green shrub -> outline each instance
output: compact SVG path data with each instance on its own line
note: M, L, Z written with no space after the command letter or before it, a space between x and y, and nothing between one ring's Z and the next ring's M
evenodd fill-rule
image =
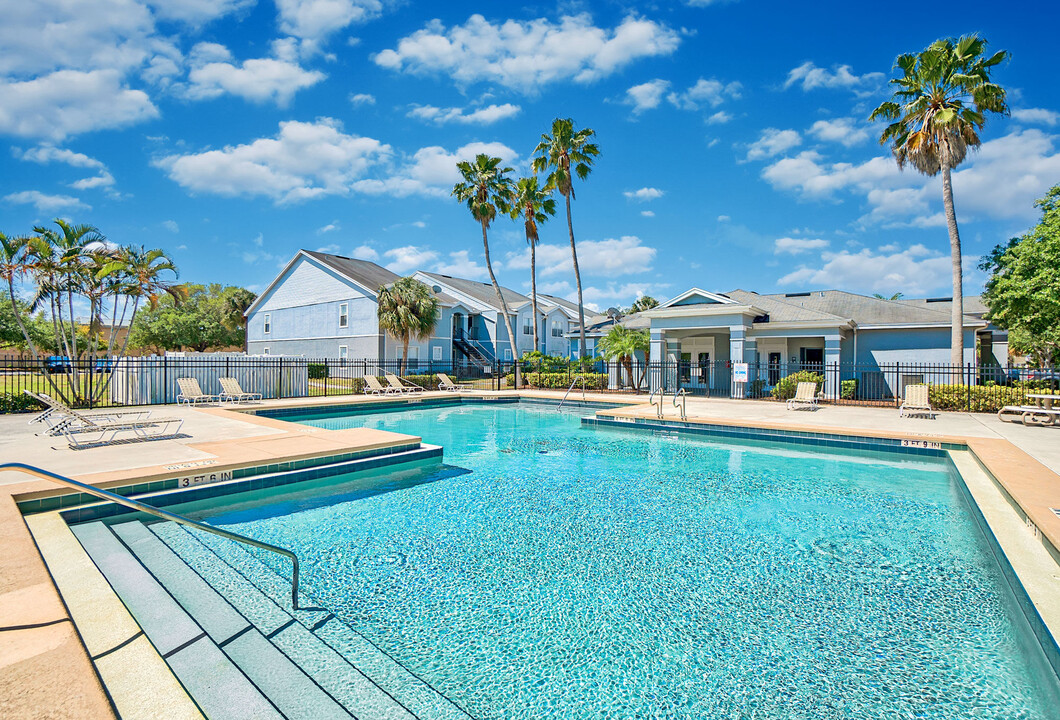
M758 379L750 383L748 392L748 396L754 398L762 398L765 394L765 389L767 382L765 379Z
M818 392L825 379L822 374L806 370L800 370L781 379L772 390L771 395L778 400L787 400L794 397L796 392L798 383L803 382L816 382Z
M841 391L840 393L841 399L848 400L852 400L856 398L858 381L854 379L841 381Z
M439 387L437 374L417 374L415 375L405 375L400 378L407 384L414 384L424 388L426 390L437 390ZM385 378L381 380L385 386Z
M933 408L942 411L948 410L978 412L996 412L1006 405L1033 405L1033 401L1026 398L1026 394L1060 394L1055 391L1039 388L992 386L955 384L938 384L929 386L929 399Z
M576 379L584 378L586 390L606 390L608 386L608 375L604 373L583 373L569 374L565 372L559 373L544 373L530 372L523 375L524 383L532 388L541 389L561 389L566 390ZM514 373L509 373L506 377L508 387L515 387L515 380ZM574 387L581 388L581 380Z
M310 363L307 367L308 379L324 379L329 377L329 368L327 364L321 363Z
M571 364L570 360L562 356L558 356L546 355L540 351L534 351L532 352L525 352L521 358L524 373L535 372L553 373L566 371Z
M43 410L44 406L38 401L23 393L18 393L4 392L0 394L0 414L32 412L37 412Z

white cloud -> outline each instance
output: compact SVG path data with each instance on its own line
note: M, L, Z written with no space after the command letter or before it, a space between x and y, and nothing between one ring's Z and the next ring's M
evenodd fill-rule
M657 79L648 82L633 86L627 89L625 103L633 106L633 113L639 114L647 110L656 108L660 103L666 91L670 85L669 81Z
M782 130L774 128L766 128L762 133L759 139L750 145L746 157L748 161L775 156L801 144L802 140L798 132L790 129Z
M352 24L365 22L379 16L385 7L381 0L276 0L279 15L281 31L306 40L318 41Z
M725 83L714 78L709 79L699 78L696 83L685 91L680 93L675 92L670 94L667 99L676 107L688 110L694 110L704 105L715 107L719 106L727 99L739 99L741 95L742 85L738 82Z
M707 118L706 122L709 124L725 124L731 121L734 118L731 114L724 111L718 111Z
M915 245L904 250L891 247L882 247L876 250L866 248L856 252L846 251L823 253L819 264L801 266L778 280L778 285L811 288L823 287L849 290L863 294L875 292L889 293L899 289L908 296L923 295L949 287L951 280L951 263L949 255L934 252L921 245Z
M580 269L583 275L612 277L650 270L657 252L655 248L643 245L637 236L624 236L617 239L607 239L600 241L580 241L577 246ZM536 251L538 274L543 277L572 273L573 269L569 245L555 244L539 244ZM530 269L529 249L507 254L505 265L511 269Z
M717 217L717 221L720 222L728 222L731 220L731 216L722 214Z
M328 224L317 229L316 232L317 235L321 235L341 229L341 227L337 220L333 222Z
M44 164L49 164L55 162L63 163L75 167L95 169L105 169L105 165L100 161L84 154L75 152L68 149L45 145L20 152L16 150L14 155L23 160Z
M254 5L255 0L149 0L149 4L157 16L164 19L180 21L190 25L197 26L240 10Z
M879 72L866 73L860 76L853 73L850 65L837 65L830 71L824 68L817 67L812 61L808 61L791 70L784 84L785 89L798 85L805 91L821 88L834 89L839 88L851 89L857 93L870 91L882 81L884 74Z
M379 260L379 254L375 249L368 245L361 245L353 249L352 257L359 259L366 260L374 262Z
M634 191L626 191L622 194L629 200L640 202L648 202L659 198L664 195L664 191L658 189L653 187L644 187Z
M357 93L355 94L351 94L349 98L350 102L355 106L366 105L374 105L376 102L376 98L372 95L368 93Z
M290 59L272 58L249 59L240 64L234 64L226 48L213 43L200 43L193 48L190 54L192 67L188 75L189 84L185 94L192 99L209 99L219 97L227 93L258 103L269 101L285 107L296 92L321 82L326 76L323 72L306 70Z
M82 202L78 198L65 195L48 195L35 190L12 193L4 197L4 201L14 204L32 204L41 212L47 213L63 209L90 209L90 206Z
M513 150L500 142L477 142L465 145L452 152L440 146L423 147L415 153L410 160L387 177L359 180L352 185L356 191L372 195L388 194L400 197L417 194L448 198L453 185L461 179L456 166L457 162L472 159L481 152L500 158L506 163L511 163L519 155Z
M1020 109L1015 109L1011 111L1012 118L1023 123L1046 125L1052 127L1060 123L1060 112L1039 108L1024 108Z
M383 253L384 257L389 259L385 267L395 273L403 274L433 266L438 258L438 254L426 247L410 246L404 246L390 249Z
M96 176L84 178L70 184L70 187L77 190L107 188L113 185L115 181L110 172L103 170Z
M491 82L532 93L545 84L565 79L587 82L608 76L640 58L672 54L680 43L680 35L664 25L630 15L613 29L596 27L588 14L562 17L557 24L544 18L528 21L508 20L494 24L476 13L463 24L447 28L440 20L433 20L424 28L400 40L396 48L384 50L372 57L377 64L388 69L416 74L448 74L456 83Z
M0 80L0 132L27 137L38 137L58 141L70 136L95 130L121 127L156 117L159 112L144 91L130 89L125 85L121 75L117 70L96 70L88 72L62 70L23 82Z
M243 250L239 253L245 263L249 264L266 263L279 263L286 260L287 258L279 254L272 253L264 247L264 239L263 234L259 233L256 237L251 240L252 248Z
M278 202L293 202L321 196L345 194L368 169L389 158L391 147L371 138L345 134L339 121L322 117L313 123L291 121L281 122L279 134L272 138L260 138L248 144L182 155L171 155L158 160L156 164L166 170L170 178L190 191L229 196L267 196Z
M609 307L623 307L631 305L634 300L645 295L664 296L670 286L665 283L637 282L622 283L609 283L603 287L591 285L583 288L583 297L586 307L596 312L600 312ZM567 294L567 299L576 302L577 296L575 291Z
M644 217L649 217L647 218L655 217L655 213L653 211L649 210L643 210L640 214Z
M853 118L840 118L833 120L819 120L813 124L808 133L821 141L839 143L847 147L851 147L865 141L869 136L869 129L864 126L858 126Z
M825 248L829 245L828 241L821 239L798 238L785 237L774 240L774 254L801 254L812 250Z
M515 116L521 111L520 106L509 103L499 105L494 104L468 112L458 107L442 108L429 105L414 105L407 115L417 119L442 125L451 123L466 124L481 124L486 125Z
M177 222L173 220L166 220L161 223L163 228L174 234L178 234L180 230L179 226Z
M449 253L449 259L434 266L434 272L442 274L476 280L484 280L489 276L486 267L471 257L467 249Z

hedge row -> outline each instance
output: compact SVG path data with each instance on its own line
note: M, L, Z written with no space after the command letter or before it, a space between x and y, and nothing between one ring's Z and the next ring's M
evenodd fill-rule
M1022 387L989 386L954 384L937 384L929 386L929 398L933 408L940 411L947 410L979 412L996 412L1006 405L1034 405L1033 401L1026 398L1026 394L1058 394L1057 391Z
M45 408L42 404L24 393L18 393L4 392L0 394L0 414L32 412L39 412Z
M585 388L589 390L606 390L608 386L608 375L604 373L577 373L572 375L565 372L553 373L545 373L532 372L524 373L522 377L525 384L533 388L544 389L567 389L577 380L576 388L581 388L581 379L585 379ZM506 376L508 387L515 387L515 382L514 372Z
M801 382L813 382L817 384L817 390L820 390L825 380L824 375L812 371L802 370L791 374L779 380L775 387L771 391L772 396L778 400L787 400L794 397L797 389L797 385Z

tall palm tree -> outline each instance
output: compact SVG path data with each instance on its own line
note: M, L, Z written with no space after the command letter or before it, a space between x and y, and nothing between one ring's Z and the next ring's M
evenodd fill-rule
M660 302L651 296L643 295L635 300L629 310L629 314L633 314L659 306Z
M540 187L536 175L519 179L515 186L515 193L510 210L513 219L523 219L526 237L531 253L531 294L533 321L533 342L535 351L541 350L538 331L539 319L536 286L536 246L539 242L538 225L555 215L555 200L551 197L552 191L548 186Z
M637 352L645 352L645 368L650 345L650 338L647 330L633 330L617 323L609 330L608 334L601 338L598 344L599 351L606 360L617 359L621 366L626 370L630 385L639 389L640 382L635 382L633 372L633 361Z
M515 336L508 307L492 268L488 238L488 229L498 212L509 214L514 191L509 174L513 169L509 167L500 167L502 159L479 153L472 162L463 161L456 164L463 180L455 185L451 194L466 204L473 218L480 223L487 270L501 306L512 352L513 359L517 359ZM521 385L519 364L515 363L516 385Z
M255 293L245 288L238 287L229 291L225 296L225 309L226 313L225 324L230 330L243 330L243 351L247 351L246 324L246 318L245 313L258 297Z
M985 123L985 113L1008 114L1005 89L991 81L991 69L1010 56L1007 51L999 51L985 58L986 41L974 34L955 39L939 39L920 53L900 55L894 63L901 74L889 81L895 88L891 99L875 109L868 119L891 121L880 137L880 144L889 143L900 169L910 162L917 171L930 177L942 172L944 208L951 249L953 294L951 341L951 366L963 365L963 287L961 245L952 195L951 171L965 160L969 148L977 148L981 143L979 134Z
M594 160L599 154L599 146L589 141L596 133L588 127L575 132L573 119L555 118L551 127L551 134L544 133L534 151L536 156L531 163L534 173L551 170L548 176L548 184L559 191L564 197L573 265L577 287L579 314L580 356L585 357L587 353L583 296L571 211L571 200L575 198L573 179L575 174L580 180L585 180L591 172Z
M438 301L426 285L410 276L379 288L377 300L377 313L380 329L403 342L403 350L400 373L405 376L407 368L408 351L411 338L424 339L429 338L434 331L440 315Z

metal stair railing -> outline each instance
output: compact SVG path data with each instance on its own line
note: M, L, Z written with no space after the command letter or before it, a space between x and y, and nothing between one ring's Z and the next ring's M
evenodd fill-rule
M687 420L687 415L686 402L688 393L685 388L680 388L675 394L673 398L673 406L680 409L680 416L681 420ZM661 402L660 404L660 412L661 410ZM680 405L678 404L680 399Z
M652 406L656 406L654 399L657 393L659 396L659 402L657 406L657 415L659 419L663 419L663 404L665 397L665 391L661 385L651 392L649 396L649 402Z
M579 374L570 385L557 408L557 412L561 409L568 396L576 384L580 381L582 388L582 401L586 401L585 392L585 380L584 375Z
M20 471L75 488L84 493L160 518L278 554L289 559L292 564L292 608L298 610L299 562L295 553L289 550L215 527L161 509L72 479L40 468L22 463L1 463L0 471Z

